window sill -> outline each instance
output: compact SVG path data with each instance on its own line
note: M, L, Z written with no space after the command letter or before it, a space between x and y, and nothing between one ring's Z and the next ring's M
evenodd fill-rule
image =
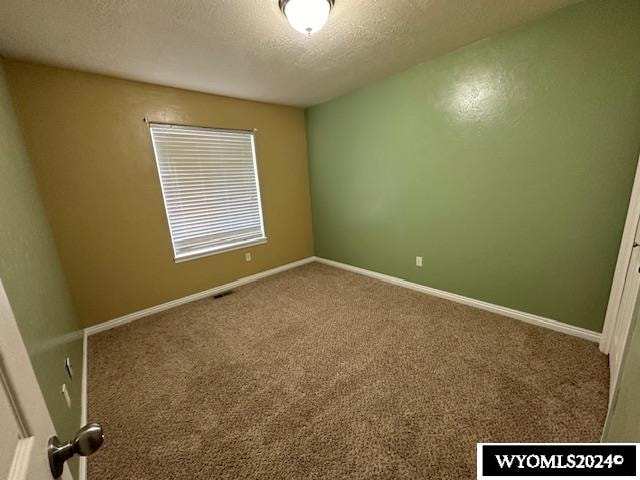
M174 263L181 263L201 258L246 248L267 243L267 239L265 236L264 238L248 241L243 243L235 244L228 246L202 252L189 254L179 257L174 257Z

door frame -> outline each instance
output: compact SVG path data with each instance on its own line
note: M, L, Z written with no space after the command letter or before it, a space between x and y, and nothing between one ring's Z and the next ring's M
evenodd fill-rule
M623 232L611 289L600 342L599 347L602 352L606 354L610 354L611 348L612 340L618 324L618 314L622 305L623 293L629 265L631 259L635 236L640 223L640 169L636 163L636 171L630 200ZM612 394L618 378L611 378L611 392ZM625 339L628 335L628 330L625 334Z
M21 428L23 438L19 441L9 478L39 478L40 472L47 472L47 478L51 478L46 448L46 443L49 437L55 434L55 429L32 366L31 361L16 322L14 314L0 278L0 366L4 373L3 380L7 388L16 418ZM65 480L74 480L66 467L61 478Z

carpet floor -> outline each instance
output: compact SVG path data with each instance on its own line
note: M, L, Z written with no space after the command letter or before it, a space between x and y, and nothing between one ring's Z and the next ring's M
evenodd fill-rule
M608 389L608 362L594 343L315 263L241 287L223 298L201 300L89 337L88 378L89 420L102 421L107 438L101 450L88 460L89 480L230 479L475 479L476 442L598 442L606 414Z

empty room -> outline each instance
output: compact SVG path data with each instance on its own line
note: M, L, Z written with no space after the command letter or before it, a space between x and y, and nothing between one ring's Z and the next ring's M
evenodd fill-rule
M347 479L636 478L640 473L640 60L640 1L634 0L174 0L4 0L0 2L0 431L0 480Z

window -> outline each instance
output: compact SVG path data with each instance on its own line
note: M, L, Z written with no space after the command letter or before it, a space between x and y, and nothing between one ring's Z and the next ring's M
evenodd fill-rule
M174 252L175 261L181 261L255 244L266 242L262 215L255 154L254 133L250 131L228 130L150 123L150 128Z

